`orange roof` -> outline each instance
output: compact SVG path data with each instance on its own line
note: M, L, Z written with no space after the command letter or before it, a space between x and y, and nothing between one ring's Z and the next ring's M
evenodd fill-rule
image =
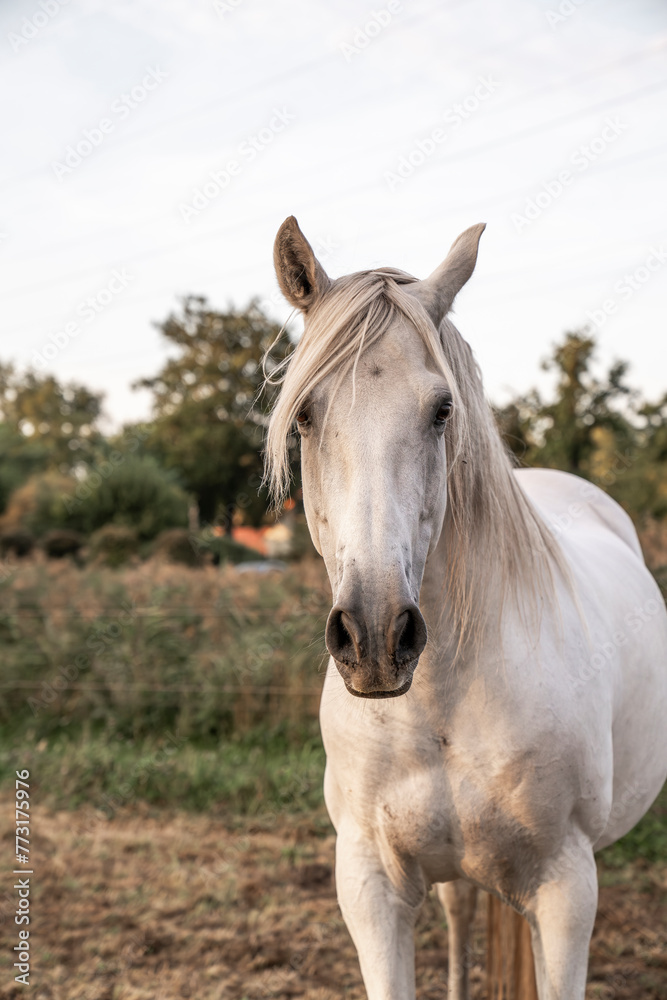
M256 551L262 555L267 555L267 548L264 536L264 529L258 529L247 526L237 526L232 528L232 537L236 542Z

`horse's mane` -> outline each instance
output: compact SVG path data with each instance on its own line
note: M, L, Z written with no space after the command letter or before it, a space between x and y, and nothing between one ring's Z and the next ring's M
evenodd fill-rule
M280 503L290 484L288 441L296 416L313 390L326 377L334 375L332 397L350 370L355 376L358 359L399 317L408 321L420 335L431 358L447 381L455 403L445 431L448 463L448 501L443 530L447 554L447 604L457 627L459 643L476 631L492 579L502 595L518 597L521 590L533 608L553 590L552 567L561 563L559 548L551 532L533 508L513 476L511 460L484 395L481 375L469 346L449 319L443 321L438 332L415 295L406 290L418 279L393 268L359 272L336 280L309 316L303 336L293 352L269 378L282 386L270 418L265 451L266 481L275 502Z

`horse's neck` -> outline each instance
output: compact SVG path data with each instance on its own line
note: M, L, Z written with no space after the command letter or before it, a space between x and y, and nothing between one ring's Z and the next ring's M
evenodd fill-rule
M471 639L471 629L475 631L474 641L461 641L460 628L448 591L449 561L447 530L443 528L438 544L427 560L420 595L420 608L425 618L429 634L429 643L435 654L439 669L454 658L460 666L469 658L477 661L481 646L487 643L495 645L499 632L502 603L502 584L491 579L491 574L500 574L490 560L486 567L487 579L476 589L486 596L473 611L473 623L464 639ZM476 588L474 578L467 581L474 599Z

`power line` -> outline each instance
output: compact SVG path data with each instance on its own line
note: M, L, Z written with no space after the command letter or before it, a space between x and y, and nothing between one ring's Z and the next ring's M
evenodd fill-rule
M537 96L550 90L562 88L585 79L600 76L621 65L625 65L638 59L646 57L647 54L658 54L667 44L667 39L659 39L661 40L653 41L643 48L613 61L595 69L587 70L562 80L554 81L534 90L527 94L520 95L501 106L499 110L503 111L519 104L531 101ZM321 60L315 59L311 59L290 71L276 76L272 80L277 81L289 74L297 74L321 63ZM449 157L449 161L467 157L469 155L473 155L478 149L482 151L485 147L483 145L470 150L464 150ZM364 153L373 152L383 148L393 142L393 140L386 140L381 143L365 149ZM540 128L549 128L560 120L545 123L541 126L532 126L525 130L527 134L533 131L539 131ZM80 238L73 241L69 241L64 245L79 245L89 241ZM271 81L264 81L257 84L253 84L248 90L259 88L263 86L268 86ZM159 222L164 216L154 216L146 220L146 224ZM520 133L516 133L512 136L502 138L501 145L520 135ZM583 112L575 111L569 115L563 116L563 120L572 117L576 117ZM346 156L333 161L329 160L327 166L346 160ZM168 120L176 122L190 113L185 113ZM203 107L208 107L219 104L222 99L218 99L209 103ZM247 136L247 130L238 134L237 139L239 141ZM612 104L619 100L623 100L625 98L614 98L609 100L608 104ZM122 136L113 144L116 146L124 141ZM492 140L490 148L497 144L498 140ZM508 46L503 46L501 49L514 47L515 42ZM86 269L86 271L78 273L90 273L92 269ZM61 249L63 243L57 243L58 249ZM422 12L420 16L425 16L429 11ZM591 108L588 113L592 113L595 108ZM456 3L451 6L458 6ZM399 23L404 24L405 20ZM336 54L332 52L332 57ZM43 168L39 168L40 173ZM438 158L438 164L441 158ZM20 289L15 291L19 293ZM522 36L521 40L526 37ZM29 175L21 175L24 177Z
M117 262L110 262L67 275L51 279L44 282L7 292L5 297L38 291L88 274L110 269L114 266L125 266L130 261L141 259L153 259L180 249L184 244L176 241L159 249L151 248ZM609 163L599 165L579 177L578 181L584 181L600 173L623 167L627 164L652 159L667 152L667 144L662 144L657 147L620 157ZM457 205L457 211L473 211L498 205L523 197L532 189L532 185L485 199L478 199L463 206ZM264 219L259 217L231 227L227 226L207 231L188 241L187 246L215 239L223 233L228 235L242 228L248 228ZM116 304L118 308L150 299L165 292L173 292L173 286L164 286L138 297L121 300ZM250 272L257 265L251 264L227 273L228 278ZM15 331L19 330L36 329L43 325L41 321L11 328ZM413 221L413 227L434 220L432 212ZM392 226L382 229L369 230L368 234L375 236L394 231ZM662 238L662 232L648 238ZM301 207L311 207L311 203ZM539 180L532 183L538 184Z
M230 93L181 112L153 125L129 134L118 136L113 143L102 147L98 150L96 160L103 152L108 152L155 134L182 121L190 122L195 118L213 109L232 102L237 102L258 91L269 90L278 85L333 62L341 62L341 54L337 50L320 54L262 80L253 82ZM446 11L463 5L470 0L453 0L445 7L438 3L421 11L416 11L396 22L396 26L410 24L434 13ZM42 165L13 177L0 180L0 189L14 185L34 176L38 176L48 169L48 165ZM236 144L247 138L247 129L230 142Z
M501 105L498 111L503 112L507 109L533 100L538 96L553 90L562 89L585 80L599 77L619 67L658 53L667 46L667 38L652 41L642 48L603 65L567 77L552 81L525 94L520 94ZM487 52L510 50L531 36L522 35L512 41L509 45L490 47ZM395 143L392 137L364 149L364 154L386 148ZM294 72L308 69L315 65L321 65L322 60L318 59L309 60L295 68ZM59 241L55 244L50 244L61 250L63 246L76 245L87 241L80 238L68 241ZM347 153L327 161L327 168L348 160ZM185 117L192 118L189 112L160 123L160 127ZM238 133L235 140L230 140L229 146L236 144L247 136L247 130L242 133ZM12 182L43 172L45 168L41 167L34 171L16 178ZM113 143L114 147L136 137L135 132L129 137L121 137ZM146 224L159 221L163 216L153 216L146 220ZM352 103L358 108L360 98L356 97ZM217 105L220 101L214 101L205 106ZM336 106L337 111L342 110L339 102ZM115 231L123 231L124 227L117 227ZM145 130L141 134L148 134L149 130ZM383 90L383 99L387 96ZM371 96L367 94L364 98Z
M544 131L559 127L566 122L590 115L613 105L624 104L640 99L646 95L660 90L667 86L667 81L661 80L641 87L633 91L566 114L542 123L538 123L506 136L462 150L449 156L445 162L459 161ZM128 262L159 257L176 249L185 248L215 238L218 234L233 232L235 228L227 226L208 231L185 242L178 240L161 249L150 248L118 261L97 264L79 271L8 291L6 297L39 291L47 287L98 272L104 268L110 269L116 266L126 266ZM376 185L376 181L367 181L343 191L343 196L358 193ZM420 169L443 165L444 157L425 162ZM319 198L302 206L307 207L322 204L326 199ZM635 160L654 153L641 153L634 156ZM606 168L610 169L620 161L615 161ZM246 220L243 224L246 228L249 224Z
M101 147L96 156L97 163L101 153L108 152L143 138L181 121L188 121L221 105L294 78L339 59L339 53L331 52L306 60L297 66L234 92L178 114L145 129L117 137L112 144ZM621 65L625 65L649 54L657 54L667 43L666 39L650 42L646 47L598 68L584 71L562 81L555 81L538 88L525 95L519 95L502 106L500 111L531 100L542 93L601 75ZM398 22L398 27L435 13L446 13L450 10L464 4L467 0L455 0L447 8L435 7L415 14ZM45 164L10 178L0 180L0 189L43 174L47 168ZM531 37L533 34L520 36L507 45L489 47L485 52L507 51ZM230 140L229 145L236 145L247 137L247 130L238 133L234 140ZM348 103L358 107L359 97ZM384 143L371 147L371 151L384 147ZM341 111L341 104L336 104L336 110ZM342 156L337 162L346 159Z
M618 157L609 163L598 165L585 173L578 176L577 180L581 182L595 178L600 173L614 170L625 166L629 163L652 159L667 153L667 143L659 146L622 157ZM500 195L495 195L482 199L477 199L464 205L456 205L457 212L474 211L483 208L487 209L523 197L528 193L534 190L534 186L540 183L544 178L540 178L529 185ZM414 227L433 222L433 212L422 216L412 221ZM368 230L367 233L374 236L382 235L395 231L391 225L380 229ZM664 232L660 231L647 236L639 236L650 240L664 238Z
M245 625L267 616L270 621L275 621L275 611L271 609L255 609L251 611L239 611L231 607L214 612L196 611L173 611L165 612L161 611L137 612L119 609L114 615L103 612L80 613L70 612L64 615L55 613L51 608L41 612L26 612L18 610L4 609L0 613L0 625L7 624L11 619L44 621L53 617L66 618L70 621L88 622L92 623L108 619L112 621L123 615L130 616L132 621L146 620L162 624L178 619L189 620L193 618L204 620L217 620L242 618ZM313 617L327 617L325 612L312 612L307 616L309 624Z
M520 94L504 103L500 103L497 108L497 113L502 114L507 110L531 101L550 90L561 89L584 80L601 76L621 65L646 57L649 51L656 54L667 46L667 37L657 43L651 43L643 48L627 56L600 67L575 74L568 78L555 81L524 94ZM362 151L363 156L391 147L395 149L396 141L394 135L370 146L366 146ZM345 153L338 157L327 158L326 165L327 170L338 165L349 161L349 154ZM286 177L291 175L272 175L273 181L277 184ZM432 126L436 127L440 119L432 121ZM335 106L340 110L340 105Z
M662 80L644 86L627 94L608 99L583 109L567 113L549 121L535 124L520 130L508 136L503 136L454 153L446 157L442 157L435 161L426 161L419 170L435 166L441 166L445 160L448 164L499 148L509 144L559 127L565 123L582 117L586 117L615 105L622 105L639 100L647 94L656 92L667 88L667 80Z

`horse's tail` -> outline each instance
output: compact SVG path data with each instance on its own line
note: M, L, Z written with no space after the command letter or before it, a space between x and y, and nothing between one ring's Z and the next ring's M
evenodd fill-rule
M488 1000L538 1000L530 931L527 921L519 914L493 896L489 896L487 916L487 992Z

